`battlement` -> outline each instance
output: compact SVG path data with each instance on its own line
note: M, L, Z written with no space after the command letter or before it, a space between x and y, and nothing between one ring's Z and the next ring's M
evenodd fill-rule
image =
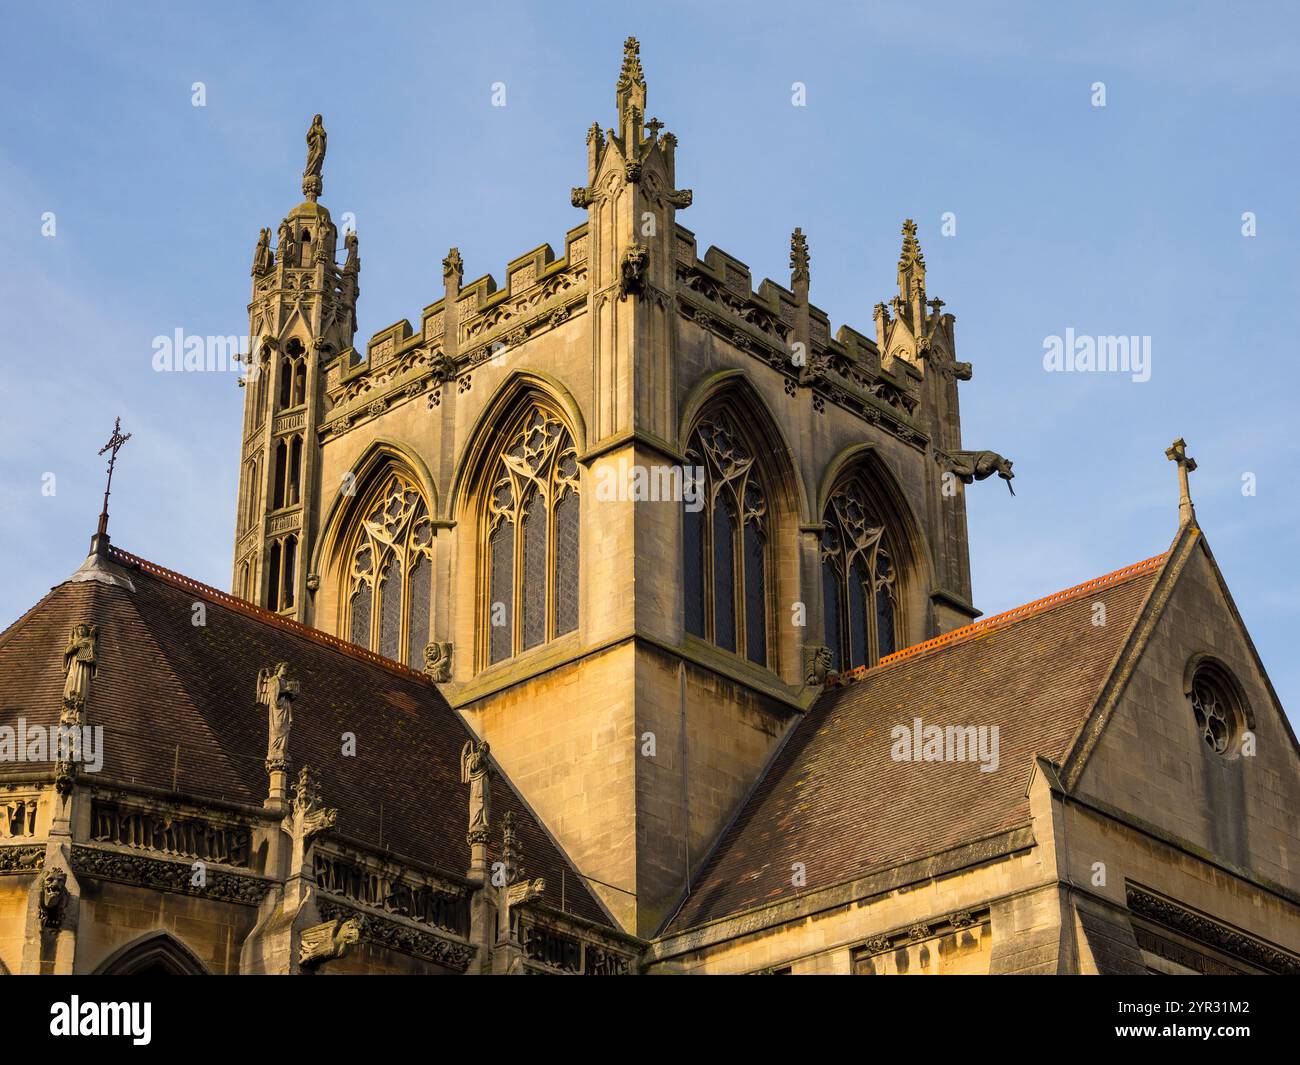
M695 234L682 225L675 226L675 268L680 310L683 316L786 375L793 386L804 385L873 424L884 424L902 438L920 446L929 437L913 419L921 403L924 362L882 354L879 344L850 326L842 325L832 337L829 315L813 304L808 304L809 336L805 373L794 360L795 329L801 301L792 289L766 278L754 290L749 265L713 245L699 259Z
M434 389L504 350L558 325L585 309L586 288L587 226L585 222L566 233L564 257L557 258L550 244L540 245L507 262L504 287L499 286L493 274L485 274L463 286L450 280L446 295L423 309L418 333L406 318L398 321L371 336L364 361L352 348L332 360L325 369L325 390L328 412L323 429L328 435L344 430L367 416L377 416L394 403ZM454 335L448 336L449 320L455 320Z

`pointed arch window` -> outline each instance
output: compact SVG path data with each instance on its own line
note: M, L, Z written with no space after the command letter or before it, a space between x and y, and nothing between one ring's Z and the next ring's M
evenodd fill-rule
M381 480L380 487L360 510L361 517L349 541L345 631L352 642L416 669L423 667L423 652L430 639L434 529L423 495L408 478L392 472Z
M304 345L295 337L287 343L284 356L281 361L279 386L278 409L283 410L303 404L306 399L306 375L307 371Z
M300 434L279 439L274 450L275 465L274 469L273 508L278 509L296 505L300 500L303 438Z
M890 538L864 484L856 478L835 491L823 517L825 526L821 543L822 579L826 641L831 650L833 671L841 671L864 665L872 665L897 649L897 580Z
M535 405L521 419L492 466L484 511L485 632L483 654L491 665L576 630L578 621L579 520L580 495L577 453L570 432L554 413Z
M719 412L704 418L691 436L687 454L688 466L703 471L703 482L685 496L683 520L683 575L686 631L766 667L768 660L768 633L770 550L770 521L765 490L753 456L729 415Z

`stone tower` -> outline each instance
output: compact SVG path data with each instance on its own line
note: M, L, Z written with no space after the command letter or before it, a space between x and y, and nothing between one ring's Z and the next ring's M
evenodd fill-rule
M319 502L317 441L322 404L323 365L335 354L352 348L359 270L356 232L345 234L346 261L336 264L338 230L320 199L327 136L319 114L307 134L308 158L302 184L304 201L292 209L279 226L276 247L272 251L270 230L263 228L253 257L249 369L240 383L245 389L244 422L237 518L233 591L246 599L291 617L301 618L307 578L302 560L311 549Z
M628 39L615 91L616 128L588 130L585 181L570 197L585 217L566 236L561 258L546 244L508 262L502 285L488 274L467 282L456 248L442 260L443 293L419 315L376 333L362 357L350 347L356 291L355 242L342 269L333 266L334 229L313 188L284 223L274 258L265 231L254 270L253 331L269 336L265 375L249 383L235 591L430 675L480 736L619 922L648 936L676 912L690 879L790 729L821 691L827 672L863 665L972 620L963 490L973 480L1011 469L996 453L962 451L956 386L971 370L955 359L954 318L926 296L925 267L914 223L905 223L897 298L876 308L875 339L844 325L832 335L827 314L811 303L809 239L794 229L789 283L754 282L745 264L712 246L700 257L694 234L677 221L693 195L676 184L677 139L647 112L647 87L636 40Z

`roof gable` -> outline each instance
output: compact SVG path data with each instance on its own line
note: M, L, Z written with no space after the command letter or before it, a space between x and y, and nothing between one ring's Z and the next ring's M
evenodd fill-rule
M873 669L853 671L844 687L829 689L801 721L711 855L669 928L675 931L806 891L832 886L897 863L923 857L1021 825L1030 820L1024 780L1035 755L1061 760L1093 705L1166 559L1160 556L901 652ZM925 726L998 729L998 767L989 773L973 762L895 760L898 727L914 732L917 719ZM794 864L802 865L807 883L793 884Z
M1072 793L1183 842L1223 864L1300 892L1300 872L1290 857L1300 851L1300 749L1201 531L1191 523L1181 530L1169 567L1144 614L1141 637L1117 668L1112 697L1103 699L1066 765L1063 783ZM1220 755L1207 746L1198 730L1186 691L1190 667L1205 655L1222 664L1241 687L1255 740L1253 756Z

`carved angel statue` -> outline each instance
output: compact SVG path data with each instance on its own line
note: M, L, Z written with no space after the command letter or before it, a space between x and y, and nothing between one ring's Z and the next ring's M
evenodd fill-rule
M487 833L490 823L490 785L489 776L490 766L488 758L490 748L487 741L466 741L461 754L461 781L470 785L469 818L469 834Z
M292 723L292 703L300 691L299 682L290 678L288 663L282 662L273 667L265 667L259 671L257 686L257 700L268 708L269 724L268 761L282 763L286 758L287 741Z
M90 690L90 684L96 671L97 626L81 622L72 629L69 643L64 653L65 685L63 696L65 703L78 704L84 701Z
M1011 495L1015 494L1010 482L1014 476L1012 472L1012 462L994 451L959 451L951 453L947 468L966 484L970 484L974 480L982 480L996 474L1006 480Z
M260 276L270 271L273 266L273 257L270 246L271 232L269 228L261 228L256 246L252 270L253 276Z

